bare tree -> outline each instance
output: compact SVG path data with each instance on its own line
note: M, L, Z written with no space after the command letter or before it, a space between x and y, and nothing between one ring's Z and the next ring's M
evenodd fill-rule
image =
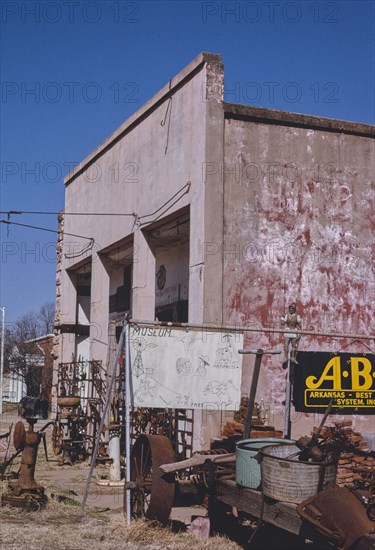
M25 382L27 389L27 395L32 396L38 396L40 392L41 379L44 362L44 355L39 346L36 344L35 339L49 334L53 331L54 319L54 303L47 303L41 306L39 313L31 312L25 314L17 319L11 330L7 333L6 346L6 370L21 378Z
M55 304L52 302L47 302L41 306L39 312L38 316L40 327L40 335L45 335L50 334L53 332L55 317Z

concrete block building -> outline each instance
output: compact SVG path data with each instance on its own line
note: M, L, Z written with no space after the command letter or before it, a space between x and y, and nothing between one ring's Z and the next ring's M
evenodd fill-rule
M108 363L113 352L111 333L114 323L130 311L132 319L186 322L211 326L231 326L259 328L259 332L245 332L245 347L268 349L283 344L281 333L262 332L261 327L280 328L280 319L290 302L295 302L305 330L326 333L374 335L374 253L373 235L375 215L374 175L375 171L374 126L228 103L224 102L224 71L220 54L201 53L99 146L65 178L66 197L60 225L55 348L56 364L80 358ZM278 355L264 358L258 392L271 407L271 422L282 430L285 375ZM207 448L211 438L219 434L224 415L195 412L194 448ZM352 339L306 335L301 338L300 349L334 351L349 346L351 351L363 352L363 343ZM317 420L311 414L295 414L293 437L306 433ZM248 355L244 362L242 392L248 395L253 361ZM373 417L358 417L358 424L367 432L373 428Z

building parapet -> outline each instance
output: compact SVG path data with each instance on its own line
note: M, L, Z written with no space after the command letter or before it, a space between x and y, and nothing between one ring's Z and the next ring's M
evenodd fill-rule
M91 164L94 162L135 126L137 125L179 88L192 78L196 73L200 71L205 63L215 63L221 65L222 58L220 54L202 52L180 72L175 76L158 92L138 110L128 118L103 142L95 149L79 164L64 178L65 185L68 185Z
M375 137L375 126L366 124L348 121L290 112L231 103L223 103L224 114L225 118L231 118L261 123L289 126L293 126L339 133L343 133L368 137Z

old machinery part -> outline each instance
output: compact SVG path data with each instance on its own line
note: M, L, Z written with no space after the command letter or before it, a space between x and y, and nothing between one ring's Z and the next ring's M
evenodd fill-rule
M174 461L174 454L170 440L166 437L162 435L141 435L136 441L133 447L130 458L131 474L132 481L131 488L131 512L133 517L146 517L147 519L156 520L163 524L168 522L174 496L175 486L175 478L173 474L164 474L160 471L159 466L166 463ZM126 492L129 488L125 485L124 498L124 508L125 510Z
M216 465L210 460L206 460L202 468L202 476L204 485L210 492L214 486L215 487L216 487L217 481L217 474Z
M9 465L10 466L13 461L22 451L23 450L19 450L14 453L7 459L4 462L0 463L0 479L3 480L5 479L6 471Z
M54 454L57 455L61 454L63 447L63 433L61 427L57 424L55 422L55 424L52 431L52 446Z
M198 451L194 453L193 452L193 456L199 455L214 456L219 455L223 455L228 454L228 451L226 449L222 448L216 448L218 449L213 449Z
M215 480L217 476L221 479L235 479L235 471L236 453L229 453L223 449L212 450L206 451L196 452L193 456L185 460L172 463L162 464L159 468L164 474L175 473L178 477L179 484L186 482L186 479L194 484L205 485L208 489L211 482L211 471L209 463L214 464ZM208 465L206 468L206 462Z
M171 441L175 455L178 460L182 460L190 456L192 451L192 444L193 418L189 410L175 409L143 408L134 407L132 410L131 421L131 435L133 442L140 435L144 434L157 435L164 435Z
M86 418L80 406L81 397L72 395L70 396L57 396L57 402L59 409L58 417L52 432L52 444L55 455L63 454L60 460L60 465L65 463L72 464L81 458L86 458L88 453L85 446L86 440L85 430L86 426Z
M15 426L13 436L13 442L14 446L17 451L21 451L24 449L26 440L26 431L24 425L22 421L18 421Z
M210 490L214 484L225 479L235 479L235 465L236 461L234 456L232 461L224 464L216 463L210 460L206 460L206 461L201 469L201 476L203 484L206 489ZM230 454L224 449L218 449L214 450L211 450L204 453L198 453L200 454L204 454L208 456L223 455Z
M12 423L9 427L9 431L3 434L0 434L0 469L1 467L1 462L3 462L9 459L10 453L10 441L13 424Z
M375 531L375 496L374 492L375 484L375 477L372 476L369 487L363 488L348 488L351 492L360 502L366 509L367 516L370 521L374 522L374 533ZM375 475L375 471L373 471L374 476Z
M48 400L37 397L31 397L25 396L20 400L18 407L18 412L21 417L30 420L43 420L48 418Z
M24 397L20 404L19 409L20 414L29 414L32 416L27 419L29 426L28 430L26 431L22 421L17 422L14 432L13 442L18 454L22 450L21 463L18 480L8 482L8 493L2 495L1 501L3 505L8 505L30 509L37 510L46 503L47 499L44 493L44 489L34 478L38 447L43 435L43 431L50 423L43 427L39 432L35 432L33 427L39 417L45 414L39 412L34 406L37 400L30 400L26 402Z
M67 437L63 442L62 452L65 460L70 464L76 460L85 459L92 454L93 447L92 443L96 438L96 432L101 419L107 391L106 372L102 365L101 361L74 360L67 363L59 363L58 368L57 398L58 410L57 422ZM71 434L69 438L66 433L66 426L61 426L60 421L69 417L79 417L78 427L74 429L77 435Z
M297 511L302 518L312 524L318 531L344 549L347 550L358 540L366 534L375 532L375 522L367 515L365 503L346 487L329 487L297 505Z
M370 485L368 493L368 500L369 498L367 509L367 514L370 520L375 522L375 477L372 477L372 480L370 481Z
M221 464L215 463L208 459L202 466L193 467L188 477L196 484L198 478L207 490L212 486L213 472L215 477L215 482L224 479L235 479L235 457L230 463ZM225 449L219 448L217 449L211 449L203 451L194 452L192 456L223 456L231 454Z
M25 490L36 490L39 494L40 485L35 481L34 476L38 447L41 439L38 432L34 432L32 424L30 424L29 430L25 434L23 440L21 438L21 445L23 445L20 470L18 479L12 487L13 493L18 496ZM19 433L23 433L21 429Z
M57 405L62 408L62 411L67 413L65 414L70 414L75 408L79 406L80 402L80 397L78 396L58 396L57 399Z
M132 431L137 436L147 433L154 435L164 435L170 438L172 429L172 411L167 409L149 408L134 408L132 416Z
M208 489L208 481L207 476L209 475L205 463L201 466L195 466L179 472L179 479L188 478L195 485L199 485L203 484ZM229 452L225 449L209 449L205 451L197 451L193 453L193 457L206 456L212 456L225 455Z

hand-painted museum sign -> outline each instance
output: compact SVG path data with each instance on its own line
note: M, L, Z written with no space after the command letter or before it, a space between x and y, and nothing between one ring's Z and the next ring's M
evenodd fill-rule
M238 352L243 346L243 332L231 331L226 332L194 328L146 326L138 325L131 326L130 339L131 385L132 390L131 401L134 406L142 407L204 409L209 410L238 410L241 394L242 359Z
M334 398L332 413L347 414L375 414L375 356L371 354L360 354L340 353L336 354L323 352L304 352L300 351L297 358L298 362L295 368L294 390L293 394L295 410L303 412L323 412L330 402Z

